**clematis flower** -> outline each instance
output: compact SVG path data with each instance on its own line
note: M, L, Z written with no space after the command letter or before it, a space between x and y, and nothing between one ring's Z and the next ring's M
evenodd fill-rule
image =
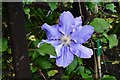
M42 40L42 42L45 42L51 44L55 49L57 56L54 56L50 55L51 58L56 58L56 65L58 65L60 67L64 67L64 68L68 66L73 60L74 59L74 55L75 55L80 58L92 58L90 57L94 54L93 53L92 49L90 49L82 45L85 42L90 38L94 31L94 28L92 26L88 25L86 25L82 26L82 22L81 17L78 17L74 18L72 14L68 11L65 11L60 15L58 24L54 25L51 26L46 23L42 25L42 31L43 29L46 33L47 40L46 38L46 40ZM38 45L39 48L41 42Z

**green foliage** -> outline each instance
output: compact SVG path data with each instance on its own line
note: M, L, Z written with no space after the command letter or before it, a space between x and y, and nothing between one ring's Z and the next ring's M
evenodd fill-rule
M101 37L101 42L106 43L107 43L107 40L104 36L102 39Z
M52 76L54 76L57 72L58 74L58 70L51 70L47 72L47 73L49 77Z
M99 33L102 33L109 28L110 24L106 21L104 19L98 18L94 18L94 20L89 24L93 26L95 31Z
M67 67L65 69L57 67L55 63L55 59L53 59L49 58L49 55L57 56L54 48L51 44L43 43L41 44L39 48L37 48L38 43L43 39L45 39L46 38L45 33L41 28L42 24L47 23L50 25L53 25L58 23L58 16L62 13L56 11L58 4L57 2L48 2L45 0L48 4L51 10L47 10L39 8L35 8L32 6L32 2L36 1L34 0L30 0L30 3L28 0L24 0L23 6L24 8L23 9L26 15L25 14L25 19L26 27L25 25L27 36L26 34L26 38L28 41L28 52L30 60L30 68L32 72L33 78L33 80L41 80L43 79L43 75L48 80L55 76L58 74L63 75L60 77L58 77L62 80L72 80L72 79L76 80L80 79L81 80L93 80L93 74L94 74L90 67L92 67L86 63L83 63L83 59L79 58L75 56L75 57L71 64ZM93 26L95 31L90 41L94 44L92 45L96 45L95 41L98 39L99 39L103 42L100 44L104 47L107 47L107 49L111 49L112 48L118 44L118 40L117 37L116 32L119 32L119 28L118 30L120 19L117 13L117 8L115 11L116 6L111 2L108 3L100 2L96 0L93 0L97 2L87 2L86 5L87 9L88 7L88 11L93 18L93 19L87 22L88 23ZM0 45L0 52L4 53L6 54L1 54L6 57L8 57L8 60L6 60L6 58L2 60L3 62L3 69L5 69L9 70L10 74L13 75L10 69L11 68L14 66L10 64L13 62L13 61L11 57L10 58L8 56L12 55L10 54L12 53L10 48L9 47L9 39L8 41L9 35L10 34L6 35L7 26L2 29L5 30L3 34L3 39L0 39L0 42L2 42L2 45ZM62 8L63 7L68 8L72 8L72 3L68 2L64 2L66 3L61 3L61 10ZM106 75L104 75L102 80L104 80L111 79L116 80L114 76ZM89 41L84 44L88 46L89 47L93 47ZM112 13L106 13L105 9L111 10L109 11ZM34 36L34 39L29 37ZM5 73L4 77L6 77L6 75ZM9 74L7 77L10 77ZM70 0L68 1L72 1L74 0ZM106 45L109 44L109 46ZM4 78L5 80L7 79L5 78ZM114 13L114 17L113 15Z
M33 74L34 73L37 71L37 67L33 67L33 65L30 65L30 68Z
M83 59L79 58L77 58L77 61L80 66L83 64Z
M74 59L70 65L66 68L68 72L69 75L77 66L77 59Z
M39 66L43 69L47 69L52 67L52 65L46 58L42 58L42 57L38 59Z
M78 70L80 74L84 73L84 69L85 70L84 66L80 66L76 69Z
M6 38L2 38L1 40L0 38L0 42L2 42L2 45L0 45L0 53L6 51L8 47L7 43L8 45L8 42Z
M65 75L62 75L61 80L69 80L69 76Z
M51 10L54 11L57 7L57 3L55 2L48 2L48 6L49 5Z
M95 4L96 3L88 2L86 3L87 7L91 10L90 11L94 10Z
M24 10L25 14L29 17L27 18L30 19L30 8L24 8Z
M116 76L104 75L102 79L103 80L118 80L114 77Z
M81 74L83 79L88 80L93 80L88 74L84 73Z
M42 43L39 48L39 49L36 50L40 53L38 54L42 54L40 55L45 56L47 54L51 55L56 56L56 53L53 46L51 44L43 43Z
M115 46L117 46L118 42L117 36L114 34L111 35L106 38L109 40L109 47L112 48Z
M107 7L105 8L112 11L113 12L117 12L115 9L115 5L112 3L108 4L107 3L105 7Z

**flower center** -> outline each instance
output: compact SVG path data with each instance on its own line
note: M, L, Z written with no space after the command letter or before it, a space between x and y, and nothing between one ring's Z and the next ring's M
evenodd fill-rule
M60 40L62 44L66 46L69 45L70 45L71 41L70 35L64 35L62 36L61 36Z

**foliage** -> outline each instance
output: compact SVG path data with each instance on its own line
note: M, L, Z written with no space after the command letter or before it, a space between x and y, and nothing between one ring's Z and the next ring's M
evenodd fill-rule
M106 9L113 11L111 12L116 12L115 8L114 10L115 7L113 3L109 3L111 4L106 4Z
M75 57L72 63L67 67L65 69L57 67L55 63L55 59L49 58L49 55L57 56L56 55L55 51L52 45L46 43L42 43L40 44L40 48L37 47L38 43L42 41L41 40L46 38L44 31L42 31L41 26L43 23L47 23L50 25L56 24L58 20L58 16L61 14L55 10L58 8L58 3L54 2L52 3L48 2L48 4L51 10L48 10L37 8L32 7L32 2L28 3L23 3L25 15L26 29L26 37L28 41L28 53L30 60L30 68L33 75L33 80L39 80L44 78L45 77L47 79L51 79L55 77L56 76L61 74L62 75L58 77L62 80L66 79L85 80L93 80L94 74L93 68L92 70L90 66L91 65L85 66L88 64L83 62L84 60L79 58L75 56ZM91 14L92 17L93 15L93 19L87 22L89 24L93 26L95 31L90 40L83 45L94 48L95 42L98 39L100 39L102 43L101 44L103 48L106 47L105 50L106 51L107 49L111 49L116 46L117 46L118 42L117 36L116 33L118 33L118 27L120 23L120 17L118 12L117 14L116 6L111 2L107 3L103 2L89 2L85 4ZM9 34L5 35L5 30L7 30L7 27L6 29L5 24L2 25L4 25L3 30L4 28L3 36L2 40L0 39L2 42L2 46L0 46L0 49L3 54L2 54L4 59L3 60L3 70L8 70L8 67L6 66L9 66L9 75L3 74L3 79L5 79L9 76L10 77L14 77L14 73L13 70L14 70L12 62L13 62L12 58L11 57L5 58L6 54L7 56L11 56L11 51L9 43ZM102 80L106 80L106 78L111 78L115 79L115 77L114 76L104 75ZM65 6L65 3L64 3L60 5L66 7L70 7L67 5ZM2 20L6 23L7 23L6 20ZM25 6L25 5L29 5L30 6ZM108 10L108 12L105 11ZM6 18L7 17L3 18L6 19ZM93 45L90 45L92 44L93 42ZM110 10L110 14L109 12Z
M2 45L0 45L0 53L1 53L7 50L8 46L7 44L8 42L6 38L2 38L1 40L0 38L0 42L2 42Z
M39 48L39 49L36 50L40 53L38 54L42 54L40 55L45 56L47 54L51 55L56 56L55 50L54 49L52 45L51 44L43 43L42 43Z

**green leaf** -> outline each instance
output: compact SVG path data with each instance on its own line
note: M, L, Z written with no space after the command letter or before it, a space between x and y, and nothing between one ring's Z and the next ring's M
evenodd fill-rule
M80 74L84 73L85 69L84 66L79 66L78 69Z
M87 69L85 69L85 72L90 75L92 74L91 70Z
M107 30L109 28L110 24L106 21L104 19L98 18L96 18L89 24L93 26L95 31L99 33L103 33L105 31L103 30Z
M118 12L114 9L115 7L113 3L109 3L111 4L106 4L105 8L106 6L106 9L113 11L111 12Z
M32 72L33 73L37 71L37 67L33 67L33 65L30 65L30 68Z
M48 2L48 6L49 5L51 10L54 11L57 7L57 3L55 2Z
M104 36L102 39L101 37L101 42L107 43L107 40Z
M36 48L37 46L40 41L37 37L35 42L34 40L33 42L33 44Z
M83 63L83 59L82 59L78 57L77 56L78 64L81 66Z
M67 69L69 75L77 66L77 59L75 58L71 63L66 69Z
M82 78L85 80L93 80L89 75L85 73L81 73Z
M63 74L61 80L69 80L69 76Z
M1 46L0 44L0 53L6 51L8 47L7 42L8 44L8 42L6 38L1 38L0 41L2 44Z
M29 55L31 58L31 60L35 60L40 54L35 50L36 51L29 51Z
M89 2L86 3L86 4L89 10L93 11L95 6L95 3Z
M24 8L25 15L26 13L28 15L30 12L30 8Z
M30 8L24 8L24 11L27 16L28 14L28 19L30 19Z
M118 42L117 36L114 34L111 35L106 38L109 40L109 47L112 48L115 46L117 46Z
M8 54L12 54L11 48L8 48L7 51Z
M43 42L37 50L39 53L40 54L43 56L45 56L47 54L51 55L56 56L56 53L53 46L50 44L44 43Z
M37 58L39 55L40 54L36 51L35 50L32 54L32 58L33 60Z
M49 77L52 76L54 76L57 72L58 74L58 70L51 70L47 72L47 73Z
M39 62L38 62L42 69L46 69L51 68L52 64L45 58L44 57L40 57Z
M117 80L115 77L115 76L108 75L104 75L102 79L103 80Z

